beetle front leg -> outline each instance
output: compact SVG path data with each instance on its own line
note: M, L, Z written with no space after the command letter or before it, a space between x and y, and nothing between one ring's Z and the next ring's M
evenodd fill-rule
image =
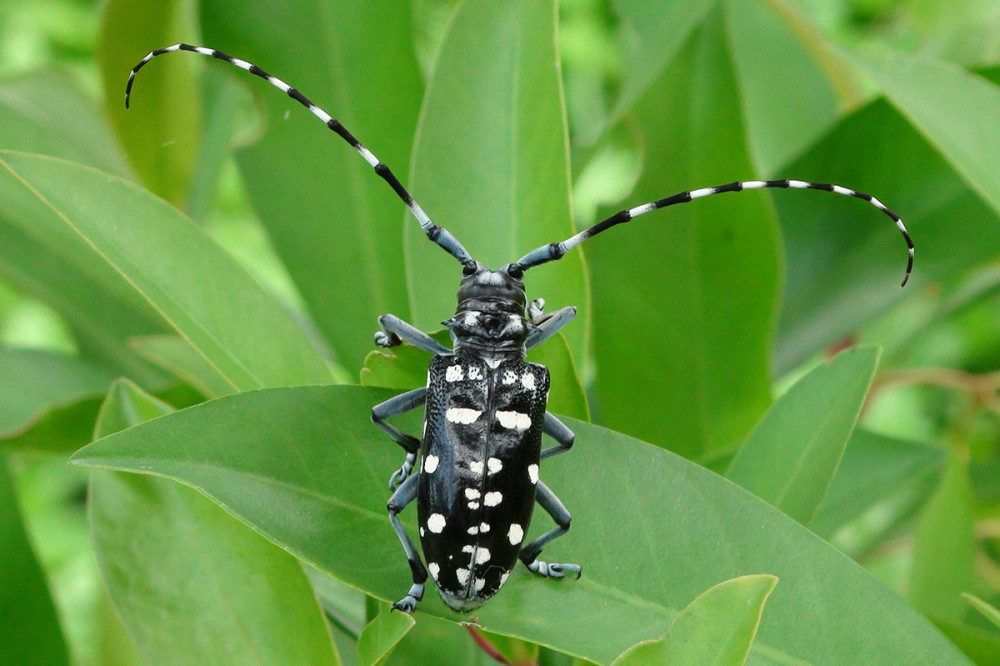
M378 318L381 330L375 333L374 340L378 346L389 348L406 342L416 347L435 355L452 355L452 351L412 325L391 314L386 314Z
M418 476L411 476L404 481L395 492L387 503L390 521L402 545L412 572L413 584L404 598L393 604L393 609L402 611L409 614L415 610L418 602L424 597L424 585L428 576L427 571L411 539L398 518L398 514L417 497Z
M412 471L420 447L421 441L415 437L404 432L385 420L402 414L424 404L427 389L423 387L401 394L373 407L371 421L389 435L388 436L406 451L406 456L403 464L390 478L389 487L391 491L405 481Z
M529 305L528 313L532 323L535 327L529 334L525 343L525 348L529 350L541 344L548 339L575 318L577 311L576 306L567 306L553 313L547 314L543 313L544 299L537 299Z
M567 573L575 573L578 579L582 572L580 565L569 563L549 563L537 559L543 547L555 539L568 532L572 520L572 516L556 495L543 482L538 482L536 489L536 501L553 519L558 527L547 532L534 540L522 549L519 555L521 560L530 571L544 577L561 578Z

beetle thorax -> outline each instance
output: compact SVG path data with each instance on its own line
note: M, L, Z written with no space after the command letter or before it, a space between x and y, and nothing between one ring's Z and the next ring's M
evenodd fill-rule
M486 356L524 358L525 350L524 346L529 330L529 324L524 320L526 300L523 283L518 274L512 276L508 266L494 272L478 262L471 262L465 269L461 286L458 293L458 306L454 317L442 323L450 330L455 349L473 349Z

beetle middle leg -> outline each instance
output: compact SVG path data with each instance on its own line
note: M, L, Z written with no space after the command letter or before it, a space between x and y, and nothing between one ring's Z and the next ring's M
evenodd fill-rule
M581 574L582 570L579 564L565 563L549 563L537 559L543 547L555 539L568 532L573 517L556 495L543 482L538 482L535 493L537 502L553 519L558 526L535 539L521 550L519 557L529 570L544 577L561 578L567 573L575 573L578 579Z
M421 443L419 439L404 432L386 421L386 419L403 414L424 404L427 390L425 386L396 396L373 407L371 421L389 435L388 436L406 451L406 456L403 464L391 477L389 483L390 491L406 480L412 471Z
M393 609L400 610L406 613L412 613L424 594L424 585L428 576L427 571L411 539L398 518L398 514L417 497L418 476L411 476L404 481L395 492L387 503L390 521L402 545L410 566L413 578L413 584L404 598L393 604Z

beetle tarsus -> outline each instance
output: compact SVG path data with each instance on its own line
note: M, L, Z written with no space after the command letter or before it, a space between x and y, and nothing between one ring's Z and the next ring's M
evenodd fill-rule
M424 584L414 584L404 598L392 605L392 610L398 610L407 614L412 614L416 608L418 602L423 599L424 589Z
M391 477L389 483L389 489L394 490L406 480L412 472L415 461L415 455L411 453L407 453L406 457L402 465Z
M383 331L377 331L374 335L374 341L376 345L385 348L389 348L401 345L402 343L402 339L394 333L387 333Z

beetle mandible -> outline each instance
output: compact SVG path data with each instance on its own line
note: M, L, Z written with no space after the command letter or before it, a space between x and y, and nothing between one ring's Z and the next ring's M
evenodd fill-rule
M451 350L393 315L382 315L375 343L386 348L406 342L432 354L426 386L399 395L372 408L372 421L407 452L402 466L390 477L389 519L406 553L414 581L407 594L392 607L411 614L423 597L428 571L447 606L464 613L480 606L499 591L519 558L532 573L553 578L582 573L578 564L544 562L537 558L544 547L570 529L571 513L539 477L539 461L571 449L575 434L546 409L550 375L544 366L525 361L526 351L544 342L574 318L577 308L570 306L545 314L543 299L527 302L523 278L526 270L560 258L586 240L614 226L655 210L716 194L766 188L815 189L858 198L870 203L894 221L907 244L908 258L902 287L911 273L915 247L901 219L874 196L836 185L795 180L752 180L687 191L621 211L567 239L539 247L495 271L474 260L455 236L433 222L391 171L335 119L294 88L248 62L213 49L181 43L150 52L131 70L126 89L126 109L136 73L154 57L174 51L189 51L222 60L262 78L300 103L352 146L405 203L429 238L463 265L457 310L445 323L454 344ZM386 420L424 405L424 430L421 438L407 434ZM397 515L416 499L420 539L426 566ZM524 540L536 501L557 525L525 545ZM542 434L550 436L557 444L542 450ZM412 474L420 454L418 474Z

